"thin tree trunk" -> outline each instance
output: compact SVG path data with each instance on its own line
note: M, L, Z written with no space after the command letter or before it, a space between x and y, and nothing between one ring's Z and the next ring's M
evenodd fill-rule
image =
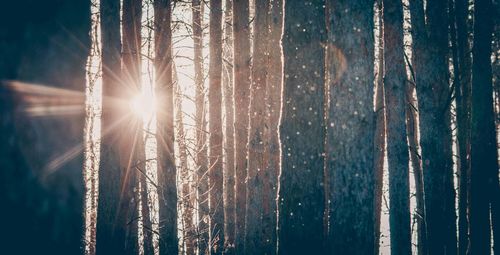
M224 209L225 225L225 254L234 254L235 234L235 162L234 158L235 154L234 133L234 111L233 88L233 50L232 27L232 0L225 0L224 21L224 25L223 74L224 106L225 108L225 131L224 150L225 154L224 167L224 197L225 205Z
M474 12L474 31L472 77L471 132L471 147L470 208L470 250L471 254L490 254L491 250L491 243L490 204L498 193L495 184L498 185L498 169L496 135L493 105L492 70L490 58L491 52L491 44L493 24L493 17L492 4L491 0L479 0L475 1Z
M407 86L406 91L406 126L408 138L411 163L413 171L413 176L415 184L415 193L416 205L415 214L417 226L417 255L423 255L427 254L427 233L425 221L424 194L422 166L421 165L421 157L419 153L418 133L417 112L417 103L414 95L415 87L413 83Z
M283 99L280 131L282 156L282 162L279 191L279 217L279 241L278 254L324 254L326 245L323 221L325 204L324 183L324 152L325 124L324 111L325 59L324 43L326 43L325 0L305 1L286 1L284 8L284 32L282 40L284 59L284 82Z
M270 195L268 190L266 195L264 185L267 181L265 177L267 159L266 158L268 137L265 123L267 114L266 107L266 87L268 67L268 49L267 45L268 41L268 22L269 0L255 0L255 19L254 23L252 76L250 103L250 123L248 153L248 163L246 213L245 254L251 254L254 252L264 252L266 241L263 235L264 229L263 223L265 196Z
M224 249L224 216L223 185L223 166L222 149L223 145L222 128L222 89L221 85L222 65L222 4L221 0L212 0L210 3L210 47L209 78L209 93L208 97L209 103L209 175L209 184L210 188L209 199L210 219L209 223L210 231L210 254L221 254Z
M446 1L434 1L428 2L426 25L423 0L416 0L410 4L412 27L414 66L416 78L416 87L419 104L420 142L422 149L425 202L428 249L430 254L457 254L455 202L454 198L450 112L451 97L448 82L448 64L447 60L448 46L448 38L447 5Z
M269 23L270 27L269 41L268 45L273 45L273 47L269 47L269 62L266 88L268 112L268 143L267 148L268 152L268 160L265 180L268 182L263 185L268 185L270 197L268 201L268 205L263 205L268 208L263 217L264 233L264 238L268 241L265 249L265 253L271 255L276 254L277 236L277 206L278 178L280 162L279 120L280 116L282 79L283 71L281 40L283 25L283 0L272 0L271 4L270 17Z
M124 124L120 122L120 117L124 110L124 106L115 106L111 101L112 98L124 98L123 90L120 86L121 68L121 49L120 26L120 0L102 0L100 7L101 16L102 58L103 72L102 76L103 88L102 124L101 155L99 177L99 190L96 244L96 253L99 254L125 253L125 241L127 224L126 219L115 216L124 216L120 211L121 206L120 197L122 176L125 174L126 166L121 159L121 147L123 142L116 139L121 136L116 132L110 132L108 136L106 132L113 128L119 131Z
M193 210L194 206L191 198L193 193L191 189L190 171L188 165L188 159L186 139L186 134L184 128L184 121L182 107L182 101L183 94L178 81L176 68L174 64L173 69L173 78L175 93L175 97L174 106L176 111L175 115L176 135L176 139L179 151L180 179L182 182L181 190L182 194L182 221L183 241L185 248L185 254L195 254L195 240L193 220Z
M389 179L389 184L390 210L389 214L391 235L391 254L411 254L410 200L409 197L409 160L405 116L405 97L407 82L404 55L403 26L403 7L401 1L390 1L384 0L384 57L388 64L385 66L384 81L387 127L387 147Z
M139 168L144 164L143 127L142 116L132 116L133 123L125 127L126 133L125 137L133 138L123 145L125 153L121 153L121 159L125 160L126 171L123 177L122 190L122 199L130 202L124 202L122 206L122 211L127 213L126 219L127 229L125 249L125 254L136 254L139 252L138 241L138 209L138 203L140 194L137 193ZM140 93L141 89L141 30L142 0L127 0L123 1L122 16L122 27L123 57L122 73L127 89L125 98L126 102Z
M347 1L331 1L329 3L330 20L328 22L333 58L328 60L330 76L330 87L329 138L328 142L329 150L329 159L328 166L330 178L329 200L331 201L330 220L330 253L341 251L347 254L374 254L374 248L374 178L373 169L375 118L373 110L374 52L374 33L373 2L365 0Z
M470 170L470 101L471 79L471 63L470 46L468 40L468 10L469 4L467 0L455 0L455 23L453 24L456 28L456 50L458 54L454 60L458 68L454 77L456 98L457 137L459 158L459 175L458 179L459 195L458 203L459 201L458 238L458 254L465 255L469 247L468 201Z
M378 14L376 15L379 35L378 33L376 40L378 40L378 63L377 61L378 69L376 86L375 105L375 122L374 165L375 177L374 181L375 193L375 202L374 213L375 227L374 254L378 255L380 250L380 237L381 233L380 229L382 205L384 169L384 162L386 150L386 142L385 135L386 129L384 87L383 81L384 73L384 39L383 14L383 0L378 0L376 4Z
M195 115L196 137L196 178L198 202L197 246L198 254L202 255L207 254L208 244L209 239L208 224L209 211L208 204L208 191L209 193L207 172L208 168L208 160L206 138L206 122L205 118L206 108L204 82L203 59L203 7L200 0L192 0L192 17L194 52L194 61L195 83L196 88L195 95L195 99L196 111Z
M243 252L243 248L245 228L246 183L247 171L248 134L249 112L250 84L250 39L249 16L249 0L235 0L233 4L233 37L234 43L233 47L234 53L234 63L233 67L234 75L234 101L235 113L234 117L235 139L235 221L235 250L238 254Z
M157 117L157 135L158 157L158 185L159 207L159 220L160 224L159 229L159 250L160 254L178 254L177 219L177 200L176 169L174 151L174 115L172 69L172 44L171 19L171 0L154 0L154 7L155 48L156 95L158 104Z

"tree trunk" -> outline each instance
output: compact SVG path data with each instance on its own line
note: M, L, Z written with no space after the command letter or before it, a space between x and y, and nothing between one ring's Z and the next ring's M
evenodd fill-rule
M224 247L224 212L223 189L223 166L222 149L223 145L222 128L222 93L221 86L222 64L222 4L221 0L212 0L210 3L210 41L209 82L209 148L209 184L210 188L209 199L210 219L209 223L210 235L210 254L222 254Z
M469 3L465 0L455 0L455 23L453 24L456 28L456 44L457 58L453 61L457 63L458 69L454 78L456 98L457 138L459 158L458 180L459 194L459 214L458 225L459 229L458 244L458 253L461 255L466 255L469 245L468 199L469 194L470 162L470 101L471 79L471 63L470 46L468 40L469 35L468 26L468 15Z
M384 39L383 14L383 0L377 0L376 7L378 12L375 16L377 19L378 30L379 34L377 36L376 40L378 40L378 49L374 49L378 52L378 72L376 76L377 81L376 84L375 107L375 122L374 165L375 177L374 181L375 193L374 215L375 227L374 254L379 255L380 247L380 237L381 233L380 228L382 207L384 168L384 162L386 151L386 140L385 136L386 130L386 125L384 89L383 79L384 75Z
M391 238L391 254L411 254L410 202L409 197L409 160L405 116L405 98L407 77L405 67L403 33L403 7L401 1L390 1L384 0L384 58L388 64L385 66L384 81L387 121L387 150L388 160L389 182L390 212L389 211Z
M117 107L111 103L112 98L124 98L119 79L121 75L121 49L120 26L120 0L103 0L100 5L101 19L102 53L102 64L105 68L102 71L103 94L102 111L102 122L101 155L99 177L99 191L96 242L96 254L124 253L125 235L126 237L126 219L119 218L115 220L115 216L119 215L121 185L120 181L125 173L126 165L122 165L120 144L124 142L115 140L119 137L118 132L109 131L120 119L121 113L125 112L122 106ZM120 123L116 128L118 131L126 122Z
M137 193L138 181L138 170L144 162L143 142L143 124L141 116L132 116L125 129L125 136L131 140L126 139L124 144L122 144L123 152L120 153L120 159L125 167L125 172L122 177L121 196L122 201L120 213L124 214L122 224L126 224L126 233L125 254L135 254L139 252L138 241L138 202L139 194ZM124 97L127 103L132 98L140 93L141 89L141 58L140 54L141 46L141 30L142 0L127 0L123 2L122 15L123 19L122 28L123 55L122 56L123 63L122 68L122 72L125 76L123 81L126 87Z
M329 60L330 84L329 141L329 158L328 167L330 178L330 198L331 202L330 219L330 254L340 250L347 254L374 254L374 178L373 169L375 117L373 110L374 56L374 37L373 32L374 24L372 2L364 0L354 1L329 1L330 20L328 20L331 48L333 57Z
M471 154L470 201L470 250L471 254L490 254L491 250L491 246L490 238L491 234L490 215L490 205L497 194L498 180L498 169L496 135L493 105L492 70L490 58L493 23L493 17L492 4L491 0L479 0L475 1L474 12L474 31L472 77L471 132Z
M224 17L225 21L224 26L223 72L224 108L225 106L225 122L224 159L224 198L225 204L224 211L225 223L224 227L225 237L225 254L234 254L235 234L235 162L234 158L235 154L234 133L234 111L233 88L233 50L232 27L232 0L225 0L225 4Z
M284 32L282 41L284 57L284 84L280 134L282 141L282 164L280 177L279 200L279 241L278 254L324 254L326 245L323 221L325 204L324 183L324 146L325 130L324 111L325 59L324 43L326 42L325 12L323 0L316 0L307 2L297 1L286 1L284 9Z
M419 102L419 113L423 166L427 235L429 254L456 254L457 250L454 191L453 182L451 129L450 116L450 109L451 97L448 82L448 64L447 59L448 47L448 29L446 1L433 1L428 3L427 14L427 25L425 21L424 4L419 0L411 3L410 7L412 26L412 34L414 45L414 67L416 78L417 97Z
M270 26L269 45L273 45L273 49L269 47L269 62L266 88L268 112L268 143L267 147L268 159L266 174L265 178L268 192L271 196L268 200L268 205L263 205L268 208L263 217L264 233L265 240L269 240L266 246L265 253L271 255L276 254L277 236L276 228L277 226L277 206L278 178L280 163L279 121L280 116L282 79L283 71L281 40L283 25L283 0L272 0L271 5L269 25Z
M181 203L182 201L182 219L183 245L186 249L180 254L195 254L195 239L193 221L193 211L194 205L191 204L192 201L191 196L192 196L190 174L188 164L188 156L186 135L184 127L184 121L182 107L183 95L177 76L177 70L175 64L173 67L173 78L175 93L175 100L174 105L176 113L175 112L176 138L177 144L179 151L180 180L182 184L181 188L182 196Z
M253 37L252 78L250 102L250 123L248 153L248 163L246 213L245 254L251 254L254 252L264 252L264 248L266 244L263 234L264 230L263 222L265 197L269 195L269 191L266 192L264 185L267 181L265 177L267 159L266 158L268 137L265 123L267 114L266 107L266 87L268 67L268 49L267 45L268 41L268 22L269 0L255 0L255 18L253 31L254 35Z
M157 113L157 135L158 157L158 184L160 233L159 234L159 250L160 254L178 254L177 219L177 196L176 173L174 150L174 115L172 71L172 44L171 19L171 0L154 0L154 7L155 48L156 91L158 112Z
M207 253L209 239L208 220L209 215L208 200L208 191L209 193L207 172L208 168L208 160L206 138L206 122L205 118L206 108L204 85L203 56L203 6L200 0L192 0L192 17L194 52L194 61L195 83L196 88L195 95L195 99L196 111L195 115L196 137L196 176L197 192L198 196L197 200L198 204L197 245L198 254L203 255Z
M235 139L235 217L235 250L238 254L243 252L243 248L245 228L246 183L247 173L247 155L249 112L250 84L250 39L249 16L249 0L236 0L233 4L233 37L234 43L233 47L234 53L234 71L234 101L235 113L234 117Z

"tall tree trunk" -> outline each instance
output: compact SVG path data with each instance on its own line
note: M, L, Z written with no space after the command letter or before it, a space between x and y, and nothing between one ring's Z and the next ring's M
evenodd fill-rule
M391 254L411 254L410 202L409 197L409 160L405 116L405 98L407 77L405 67L403 33L403 7L401 1L390 1L384 0L384 58L388 64L385 66L384 81L387 127L387 146L389 181L390 213L391 249Z
M210 234L210 254L222 254L224 247L224 216L223 185L223 164L222 149L223 145L222 128L222 89L221 85L222 65L222 0L212 0L210 3L210 42L209 83L209 93L208 97L209 103L209 168L208 172L210 189L209 198L210 222L209 220Z
M375 216L374 221L375 226L374 233L375 237L374 242L374 254L378 255L380 250L380 237L381 233L380 228L381 223L382 201L383 193L384 163L386 151L386 140L385 136L386 130L386 125L384 89L383 78L384 80L384 37L383 14L383 0L377 0L376 7L378 12L375 16L377 19L378 32L376 40L378 40L378 49L374 49L378 52L378 72L376 76L375 113L375 122L374 165L375 177L374 181L375 195L374 212Z
M279 200L279 241L278 254L324 254L326 245L323 222L325 204L324 183L324 149L325 127L324 115L325 55L324 46L326 36L324 0L316 0L307 2L297 1L286 1L284 9L284 32L282 41L284 57L284 82L283 99L280 131L282 156L282 164L280 177Z
M124 202L121 205L121 213L127 214L124 216L127 228L125 248L125 254L135 254L139 252L138 241L138 202L139 194L137 193L138 181L138 170L144 162L144 155L143 138L143 127L142 116L132 116L132 124L124 128L126 133L125 137L131 138L131 140L122 145L124 150L121 154L121 158L126 168L122 183L122 193L121 198ZM142 0L127 0L123 2L122 15L123 19L122 24L123 59L122 72L126 88L125 91L125 98L126 102L141 92L141 32Z
M456 98L457 137L459 158L458 180L459 194L458 228L459 232L458 243L458 253L461 255L467 254L469 244L468 200L470 171L470 101L471 79L471 63L470 46L468 40L468 16L469 2L466 0L454 0L455 17L454 24L456 31L456 38L452 38L452 40L456 39L456 44L457 58L453 60L457 65L458 69L454 78Z
M198 207L197 246L198 254L202 255L207 253L209 237L208 226L209 209L208 206L208 191L209 193L207 172L208 168L208 160L206 138L206 119L205 121L206 107L204 85L203 56L203 6L200 0L192 0L192 17L194 52L195 92L195 99L196 111L195 115L196 137L196 179L198 199Z
M451 129L450 116L450 109L451 97L448 82L448 63L447 59L448 47L448 40L447 5L446 1L429 1L427 7L427 25L423 1L419 0L410 3L414 57L414 67L416 78L417 97L419 102L419 115L423 164L426 219L429 254L456 254L457 250L454 191L453 182Z
M101 19L102 53L102 66L103 64L102 76L103 90L101 154L99 177L99 190L96 244L96 250L97 254L125 253L126 219L114 217L120 214L120 203L121 181L126 169L120 154L122 141L116 140L121 136L116 132L109 132L111 128L121 129L125 122L121 123L120 118L121 114L126 110L123 105L117 106L111 103L113 98L124 98L123 90L120 83L121 71L121 49L120 26L120 0L103 0L100 5ZM105 134L107 130L109 135Z
M224 211L225 223L224 227L225 237L225 254L234 254L235 234L235 162L234 158L235 154L234 133L234 110L233 87L233 50L232 27L232 0L225 0L224 21L225 21L224 25L223 72L223 80L224 100L225 114L224 157L224 198L225 204Z
M280 115L282 80L283 70L281 40L283 25L283 0L272 0L271 4L270 17L269 23L270 27L269 41L268 45L273 45L273 47L269 47L269 59L267 81L266 92L267 96L268 116L268 144L267 146L268 160L265 180L266 180L270 196L267 206L268 210L263 216L264 234L264 238L268 241L265 252L271 255L276 254L277 234L276 230L277 224L277 206L278 178L280 163L279 121Z
M177 196L176 171L174 149L174 115L172 69L173 60L172 55L171 9L171 0L154 0L154 7L155 46L156 95L158 104L157 121L158 169L159 220L160 224L159 243L159 250L160 254L178 254L177 220Z
M408 85L406 89L406 127L408 138L411 163L415 185L415 194L416 206L415 213L417 228L417 255L424 255L428 253L427 248L427 232L425 218L424 198L423 175L421 161L421 157L419 153L418 133L417 112L417 102L414 96L415 89L414 85L416 80L412 79L412 84Z
M491 0L476 0L474 8L474 31L472 77L471 132L471 147L470 208L470 250L471 254L490 254L491 249L490 235L491 237L490 212L490 204L498 193L495 184L498 185L498 169L496 135L493 105L492 70L490 58L491 52L491 44L493 24L493 17L492 4Z
M184 127L184 121L182 107L182 99L183 95L177 76L177 70L175 64L173 67L173 78L175 93L175 98L174 105L176 113L175 112L176 138L179 154L180 179L182 183L181 189L182 195L182 219L183 243L185 248L185 252L180 254L195 254L195 245L194 241L195 239L193 221L193 211L194 205L190 203L192 202L191 195L192 197L190 174L188 164L188 156L186 135Z
M247 173L247 167L249 108L250 88L250 63L251 59L250 52L250 38L249 15L249 0L236 0L233 4L233 37L234 43L233 47L234 53L234 63L233 67L234 75L234 101L235 113L234 117L235 139L235 217L235 250L238 254L243 252L243 248L245 228L246 183Z
M374 178L373 169L375 117L373 110L374 54L374 35L373 2L364 0L354 1L329 1L330 20L327 21L330 31L329 39L333 57L328 60L330 76L330 130L328 143L329 149L329 159L328 166L330 178L330 198L332 207L330 213L330 235L331 253L339 251L349 254L374 254Z
M245 254L251 254L254 252L264 252L264 248L266 244L263 234L264 230L263 222L265 197L269 195L269 191L264 191L266 184L265 173L267 169L266 162L267 144L266 115L267 117L266 104L266 87L268 67L268 22L269 0L255 0L255 18L253 31L254 35L253 37L252 78L250 102L250 123L248 153L248 163L246 213Z

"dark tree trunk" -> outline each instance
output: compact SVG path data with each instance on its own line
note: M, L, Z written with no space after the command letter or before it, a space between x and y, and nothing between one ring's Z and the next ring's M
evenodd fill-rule
M458 254L463 255L467 254L469 243L468 201L469 193L470 163L470 101L471 79L471 61L468 24L469 4L467 0L454 0L455 19L453 24L450 24L451 28L456 28L456 37L451 38L455 41L456 52L454 61L455 75L454 79L455 85L457 121L457 138L459 158L458 173L459 208L458 213Z
M160 254L178 254L177 220L177 196L176 171L174 149L174 115L172 71L172 43L171 20L171 0L154 0L154 7L155 48L156 93L158 106L157 118L158 173L159 218L160 226L159 241L159 248Z
M233 50L232 27L232 0L225 0L224 21L224 25L223 74L223 85L224 97L225 119L224 150L224 198L225 204L224 211L225 223L224 227L225 237L225 254L234 254L235 234L235 162L234 158L235 154L234 133L234 113L233 84Z
M308 2L296 1L286 1L284 9L284 32L282 41L284 57L284 81L283 100L280 130L282 157L279 194L279 241L278 254L324 254L326 245L323 222L325 204L324 183L324 146L325 130L324 111L325 57L324 44L326 40L325 12L323 0L317 0Z
M276 228L277 226L277 206L278 178L280 162L279 118L280 117L282 78L283 72L281 40L283 25L283 0L272 0L271 5L269 25L270 25L269 44L275 46L269 48L269 61L266 90L267 96L268 116L268 143L267 147L268 159L266 174L264 185L268 185L267 192L270 196L267 202L269 205L264 205L267 210L263 216L264 234L264 238L268 241L265 252L270 255L276 254L277 236Z
M409 160L405 116L405 100L407 76L406 75L404 55L403 28L403 6L401 1L390 1L384 0L384 57L387 64L385 67L384 82L386 108L387 130L387 147L389 179L389 188L390 208L389 215L390 219L391 243L391 254L411 254L410 202L409 197Z
M414 96L415 89L414 86L414 79L412 79L412 84L407 84L406 93L406 126L408 138L411 163L415 185L415 196L416 204L415 215L414 215L417 226L417 255L423 255L427 254L427 234L425 218L424 198L423 175L421 161L421 157L419 153L418 131L417 114L417 102Z
M491 248L491 243L490 238L491 234L490 215L490 204L498 193L498 169L496 135L493 105L492 70L490 58L491 52L491 44L493 28L493 17L492 4L491 0L479 0L475 1L474 12L474 31L472 77L472 84L471 125L471 154L470 201L470 250L471 254L490 254Z
M247 171L248 134L249 112L250 84L250 39L249 16L249 0L235 0L233 4L233 37L234 43L233 47L234 53L234 98L235 114L234 118L235 138L235 216L235 250L238 254L243 252L243 248L245 228L246 183Z
M330 219L330 252L342 251L347 254L374 254L374 176L373 169L375 117L373 110L374 55L374 35L373 2L364 0L354 1L329 1L330 20L328 22L330 33L329 39L333 57L328 60L330 76L330 83L329 142L329 159L328 166L330 178L330 198L331 202Z
M123 128L126 138L121 146L123 150L120 154L120 159L125 167L121 185L120 208L119 215L124 215L122 221L126 227L125 254L136 254L139 252L138 241L138 203L140 194L137 193L138 183L138 178L140 168L144 169L144 164L143 127L142 116L132 115L130 119ZM122 11L122 40L123 44L122 55L122 83L125 86L123 99L127 102L132 98L139 94L141 90L141 32L142 0L124 0ZM124 108L130 111L127 104Z
M127 122L124 121L112 131L108 131L120 120L121 113L124 112L123 106L117 106L112 103L113 98L121 98L125 97L122 92L120 80L121 74L121 49L120 26L120 0L103 0L100 7L101 17L102 55L103 74L102 75L103 91L102 122L101 155L99 177L99 191L96 242L96 250L97 254L123 253L125 248L126 224L125 219L115 219L115 215L119 215L120 204L121 180L127 165L122 165L120 152L120 148L122 141L116 140L119 136L116 130L120 130L121 126L125 126Z
M412 33L414 45L414 65L417 95L419 103L419 113L423 166L427 235L429 254L457 254L455 202L454 198L450 112L451 96L448 81L448 38L447 5L446 1L429 1L427 7L427 25L425 21L424 5L422 1L418 0L411 3L410 7L412 26Z
M222 254L224 247L224 212L223 189L223 166L222 149L223 145L222 128L222 89L221 85L222 65L222 4L221 0L212 0L210 3L210 41L209 82L209 93L208 97L209 105L209 169L208 173L210 190L209 197L210 221L209 220L210 238L210 254Z
M269 0L255 0L255 18L253 31L254 35L253 37L252 78L250 102L250 120L248 154L248 163L246 213L245 254L251 254L254 252L264 252L266 241L263 235L264 229L263 221L265 200L269 198L269 192L265 190L267 180L265 174L267 170L266 159L268 137L265 123L267 118L266 103L266 89L268 66L268 24Z
M376 40L378 40L378 49L374 49L378 52L377 66L378 64L378 72L376 78L375 111L375 124L374 157L374 189L375 187L374 220L374 233L375 237L374 244L374 254L378 255L380 250L380 237L381 233L380 228L382 207L384 168L384 162L386 151L386 140L385 136L386 128L385 104L383 79L384 75L384 38L383 15L383 5L382 0L378 0L376 6L378 13L375 17L377 18L378 32Z
M84 134L85 68L90 46L90 0L66 1L20 1L2 2L0 21L0 127L0 199L2 203L1 218L5 219L0 236L0 244L4 253L11 254L77 254L83 252L84 208L84 184L82 176L83 157L82 148ZM72 115L34 117L27 114L25 98L35 98L41 101L48 98L58 102L69 100L71 105L79 110L78 114ZM75 96L61 98L61 94L39 95L34 91L26 92L11 90L16 85L24 86L14 81L42 84L48 87L32 87L54 91L70 89ZM53 163L60 162L62 157L64 163L53 169ZM67 105L55 105L60 106L65 110Z

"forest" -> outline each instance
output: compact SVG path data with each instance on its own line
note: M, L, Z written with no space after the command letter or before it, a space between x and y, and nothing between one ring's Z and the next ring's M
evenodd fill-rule
M0 222L0 254L165 255L304 255L308 254L385 255L500 255L500 0L161 0L1 0L0 5Z

